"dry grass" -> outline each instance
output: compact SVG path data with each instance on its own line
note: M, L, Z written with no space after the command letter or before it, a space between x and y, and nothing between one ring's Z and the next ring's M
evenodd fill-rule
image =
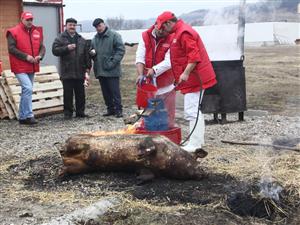
M64 205L68 209L75 207L87 206L103 197L112 196L121 199L121 204L103 217L100 224L128 224L132 225L143 224L170 224L174 225L185 224L267 224L269 221L252 218L243 218L232 213L226 203L228 192L225 192L226 186L235 187L232 191L245 190L252 185L257 185L264 176L281 185L286 193L288 203L295 206L300 205L300 153L281 150L275 151L269 148L254 146L236 146L224 145L220 147L208 146L209 156L200 162L212 176L219 175L209 181L183 182L184 186L177 187L176 181L160 180L156 184L145 186L143 190L154 189L165 201L154 198L136 198L132 192L139 188L132 184L125 183L124 187L117 189L111 188L125 181L117 177L100 177L93 175L70 179L69 183L58 182L56 186L37 187L23 184L28 179L33 179L32 175L37 167L27 167L17 173L12 173L10 166L30 161L32 157L25 157L21 159L8 159L1 163L0 169L2 188L0 192L6 199L15 204L25 203L21 199L28 198L33 199L40 204L49 204ZM282 49L278 47L262 49L246 49L246 59L248 104L249 108L256 109L270 110L274 113L286 113L290 115L296 115L299 98L299 66L295 61L299 55L299 47ZM134 63L134 56L135 48L127 48L127 54L123 62L124 75L121 79L123 103L125 108L135 108L135 79L136 75ZM200 194L194 198L208 197L210 201L203 205L189 201L175 203L169 199L169 194L182 188L190 192L189 186L198 185ZM92 78L92 84L87 90L87 104L104 104L98 81ZM38 158L49 157L55 154L51 151L46 151ZM90 186L87 193L77 187ZM281 207L276 205L278 211L282 210L286 213ZM55 177L55 173L47 175ZM188 193L192 198L194 193ZM92 186L95 182L98 185Z

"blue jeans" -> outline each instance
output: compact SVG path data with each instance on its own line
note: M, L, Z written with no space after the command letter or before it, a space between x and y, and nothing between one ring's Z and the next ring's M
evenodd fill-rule
M20 102L19 107L19 119L22 120L29 118L34 117L32 109L32 98L33 86L34 74L20 73L18 74L16 74L16 76L20 84L22 89Z

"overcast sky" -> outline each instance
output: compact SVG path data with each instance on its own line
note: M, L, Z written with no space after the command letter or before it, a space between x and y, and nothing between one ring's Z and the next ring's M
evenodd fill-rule
M65 18L72 17L76 18L78 20L91 20L97 17L105 18L109 17L113 17L122 16L126 19L144 19L155 18L162 12L167 10L172 11L177 15L179 15L200 9L215 8L225 7L226 6L239 4L240 0L64 0L65 7L64 11L65 15ZM247 0L247 3L256 2L259 0Z

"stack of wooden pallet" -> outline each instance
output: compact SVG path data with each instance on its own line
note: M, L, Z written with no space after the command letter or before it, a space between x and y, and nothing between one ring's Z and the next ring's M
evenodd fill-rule
M63 111L63 91L62 84L59 78L59 75L55 66L44 66L46 67L41 67L40 72L35 74L34 83L33 93L32 97L34 116L42 116L48 114L58 113ZM0 78L0 119L9 118L11 119L18 118L18 113L20 100L21 90L20 84L14 74L10 70L5 70Z

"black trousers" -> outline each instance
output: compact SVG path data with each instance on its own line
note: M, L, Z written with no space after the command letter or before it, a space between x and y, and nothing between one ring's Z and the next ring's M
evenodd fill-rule
M73 105L73 93L75 93L75 105L76 115L82 115L84 114L85 106L85 95L84 80L82 79L68 79L62 81L63 85L63 90L64 98L63 96L64 104L64 115L69 116L73 115L74 108Z
M99 80L102 92L103 97L105 102L105 104L109 113L115 113L122 112L121 96L120 91L120 78L118 77L100 77Z

